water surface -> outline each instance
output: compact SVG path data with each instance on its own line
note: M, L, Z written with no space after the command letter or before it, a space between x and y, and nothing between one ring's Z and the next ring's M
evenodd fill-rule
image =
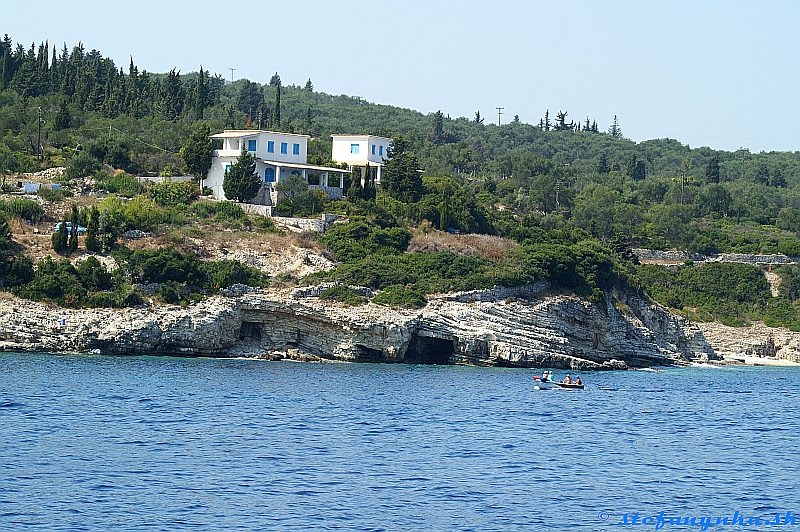
M671 369L660 373L622 372L583 374L587 391L533 391L530 370L436 366L295 363L237 360L47 355L0 353L0 530L35 528L46 530L235 530L274 529L425 530L621 530L608 524L625 512L728 515L736 511L757 515L799 510L800 492L796 476L800 403L797 368ZM599 521L601 511L610 514L609 522Z

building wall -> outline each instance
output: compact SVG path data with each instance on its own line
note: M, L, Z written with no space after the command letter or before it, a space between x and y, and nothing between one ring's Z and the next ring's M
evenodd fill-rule
M249 150L249 141L255 141L256 147L255 156L263 159L289 163L307 163L307 147L308 137L303 135L297 135L278 133L261 133L256 135L248 136L243 135L241 139L223 139L223 149L214 151L215 156L238 156L242 147ZM286 154L281 153L281 143L286 143L287 150ZM268 151L270 141L274 143L274 152ZM294 144L298 144L298 154L294 153Z
M367 162L380 163L386 158L390 140L385 138L365 135L355 135L351 136L335 136L332 140L332 159L337 162L350 164L358 166L367 164ZM351 144L359 144L359 153L354 155L351 151ZM375 155L372 154L372 146L375 145ZM380 147L383 147L383 156L380 155Z
M236 162L236 157L231 156L221 157L216 156L212 158L212 162L206 179L202 181L202 186L207 187L212 189L214 197L220 200L225 200L226 198L222 186L224 178L226 165L230 164L231 165Z

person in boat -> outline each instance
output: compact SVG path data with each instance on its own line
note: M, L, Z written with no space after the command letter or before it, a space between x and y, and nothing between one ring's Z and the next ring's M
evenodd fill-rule
M574 384L578 385L582 385L583 384L581 379L578 375L578 377L576 377Z
M543 379L542 377L543 382L550 382L552 379L552 375L550 371L545 371L543 374Z
M562 382L566 384L572 384L573 382L571 375L567 374L565 378L564 378Z

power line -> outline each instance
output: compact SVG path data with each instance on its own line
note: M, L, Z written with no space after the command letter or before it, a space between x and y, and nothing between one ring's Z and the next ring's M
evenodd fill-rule
M228 68L231 72L231 83L235 82L234 81L234 73L236 69L235 67L228 67Z
M502 125L501 124L501 115L503 114L502 111L505 108L503 107L496 107L496 108L498 112L498 126Z

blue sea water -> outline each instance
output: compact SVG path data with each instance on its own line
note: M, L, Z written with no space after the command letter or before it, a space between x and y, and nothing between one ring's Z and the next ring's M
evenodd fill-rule
M584 374L586 391L533 390L530 370L439 366L286 363L245 360L0 354L0 530L306 530L653 530L655 526L615 526L625 512L687 516L744 514L770 516L800 509L797 463L800 403L797 368L673 368L660 373L618 372ZM667 525L664 530L700 529Z

